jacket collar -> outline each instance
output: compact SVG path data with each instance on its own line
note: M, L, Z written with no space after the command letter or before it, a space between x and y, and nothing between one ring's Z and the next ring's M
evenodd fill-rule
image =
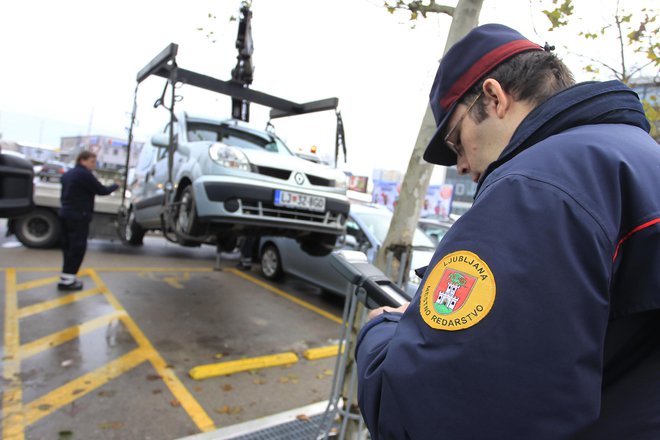
M528 148L553 135L581 125L606 124L612 124L616 123L636 126L648 132L650 128L641 103L636 93L619 81L610 81L606 82L588 82L577 84L558 93L550 98L530 112L517 128L508 144L503 151L498 159L489 166L479 182L477 189L477 195L484 180L497 168Z

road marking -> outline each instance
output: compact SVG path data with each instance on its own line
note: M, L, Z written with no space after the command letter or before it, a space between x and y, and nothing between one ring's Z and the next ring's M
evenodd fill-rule
M102 288L96 287L94 288L85 290L85 291L67 295L53 300L41 302L30 306L23 307L18 309L18 318L22 318L47 311L59 307L96 295L102 292Z
M115 311L106 315L90 320L80 325L73 326L61 331L49 335L29 343L20 346L19 353L22 360L35 355L48 349L53 348L71 340L75 339L83 335L110 323L111 321L119 319L126 312L119 312Z
M137 348L115 360L93 371L75 379L41 397L34 400L26 405L26 425L32 424L62 407L82 397L139 365L147 360L147 356L143 349Z
M308 349L303 352L303 357L308 360L316 360L324 358L333 357L337 357L339 350L339 346L337 345L328 346Z
M157 372L163 379L165 383L181 405L202 432L206 432L217 429L213 421L181 382L150 342L130 316L126 313L120 318L138 344ZM101 289L108 302L119 312L126 312L116 297L112 294L98 275L94 269L88 269L89 275Z
M235 269L224 269L225 271L241 277L266 289L293 302L326 318L339 324L342 324L342 319L311 304L266 283L243 272Z
M2 438L6 440L24 440L24 434L23 429L25 417L23 407L22 383L20 373L20 359L18 355L18 350L20 345L19 330L19 324L17 315L18 309L18 304L16 284L16 271L10 268L5 270L6 285L5 302L4 349L2 361L4 365L3 374L4 384L2 414Z
M189 373L190 377L196 380L204 379L217 376L222 376L242 372L253 370L293 364L298 362L298 358L296 354L292 352L283 353L225 362L213 364L209 364L193 367Z
M21 283L16 286L17 290L25 290L51 284L59 281L61 277L57 276L53 276L55 277L51 277L34 280L29 282Z
M200 430L206 432L216 429L214 423L173 372L125 310L92 268L79 271L79 276L89 276L97 286L94 288L30 306L19 308L17 292L22 289L29 289L57 282L60 277L50 277L19 284L16 278L17 268L0 269L4 271L6 280L4 364L3 377L6 385L3 394L3 403L2 438L8 440L24 440L25 436L24 431L27 426L54 412L148 360ZM138 348L92 372L86 374L47 394L25 405L23 404L22 383L20 373L21 360L81 336L114 320L120 319L138 344ZM99 293L103 294L105 298L114 308L114 312L52 334L21 346L19 335L19 319L59 307ZM176 272L176 269L166 268L168 272ZM34 268L26 268L21 270L32 271ZM211 272L210 268L201 272Z
M162 281L168 283L172 287L178 289L184 289L184 285L179 282L182 281L190 281L190 272L185 271L184 270L182 274L179 270L175 272L161 272L157 273L149 272L141 272L137 275L141 278L150 280L155 281Z

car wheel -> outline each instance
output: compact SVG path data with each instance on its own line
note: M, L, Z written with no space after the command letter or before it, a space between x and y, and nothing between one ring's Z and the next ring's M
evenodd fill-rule
M137 224L136 219L135 211L133 207L130 207L125 219L121 233L121 237L123 242L130 245L135 246L140 246L143 244L143 240L145 232L139 224Z
M310 256L320 256L318 257L326 256L332 252L335 248L337 237L336 235L328 234L313 233L308 236L299 239L301 249Z
M29 213L16 219L14 232L18 240L24 245L31 248L50 248L54 247L60 242L61 230L61 226L58 218L53 212L47 209L37 208Z
M261 257L261 271L264 277L270 280L276 280L281 279L283 275L282 264L279 252L275 246L271 244L267 244L264 248Z
M175 227L177 231L186 235L195 235L197 227L196 210L194 196L192 186L189 185L183 189L178 199L178 207L175 218Z

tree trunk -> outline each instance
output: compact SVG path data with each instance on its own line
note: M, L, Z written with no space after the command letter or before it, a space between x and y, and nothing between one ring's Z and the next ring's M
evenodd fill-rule
M387 253L394 252L394 258L389 275L393 280L401 270L400 263L402 255L411 251L412 247L412 239L418 220L422 204L432 175L433 165L422 160L424 151L436 129L435 121L429 105L427 107L401 188L399 197L387 236L377 255L376 266L385 272L387 264ZM459 0L454 12L452 21L445 48L445 52L477 25L483 0ZM406 266L403 270L404 284L408 278L410 263L410 258L406 258Z

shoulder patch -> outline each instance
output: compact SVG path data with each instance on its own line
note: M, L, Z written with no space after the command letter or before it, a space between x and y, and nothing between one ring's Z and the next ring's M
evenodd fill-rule
M488 265L475 254L468 251L462 250L447 255L441 259L428 276L421 291L420 302L420 313L422 318L431 328L452 331L466 329L475 325L483 319L490 311L494 303L496 292L496 284L492 273Z

